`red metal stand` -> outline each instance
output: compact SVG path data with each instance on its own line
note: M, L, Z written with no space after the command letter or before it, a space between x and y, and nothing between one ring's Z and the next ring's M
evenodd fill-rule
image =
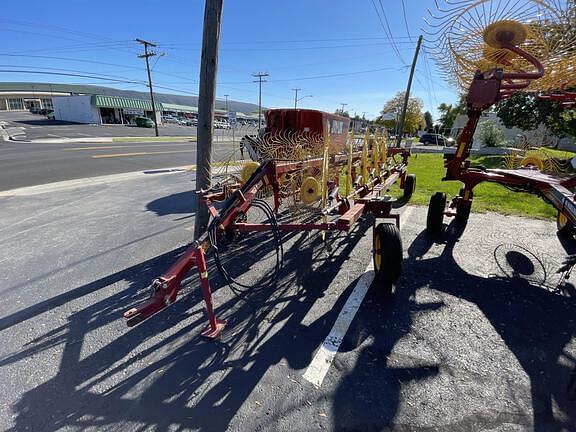
M226 321L217 319L213 310L211 289L210 288L204 250L203 247L196 242L194 245L187 249L181 257L160 277L152 282L151 287L152 293L149 299L134 307L124 313L124 317L127 321L127 325L131 327L136 325L159 312L171 304L176 300L181 284L181 282L192 267L196 266L199 274L202 292L209 320L209 325L207 329L202 332L202 336L209 338L216 338L225 326Z

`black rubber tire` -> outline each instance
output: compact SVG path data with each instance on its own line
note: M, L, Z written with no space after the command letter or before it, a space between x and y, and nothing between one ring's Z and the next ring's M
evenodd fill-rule
M471 201L473 197L473 191L470 191L469 201L463 204L456 207L456 213L455 220L462 224L466 224L469 218L471 210ZM460 198L464 196L464 188L461 188L459 194Z
M427 221L426 225L427 231L433 234L437 234L441 232L443 227L443 223L444 213L446 205L446 194L442 192L436 192L431 198L429 204L427 215Z
M393 286L400 276L402 268L403 254L402 242L400 232L395 224L387 223L380 223L375 228L373 234L373 255L375 276L374 281L375 285L386 294L392 294L394 290Z
M559 210L556 221L557 227L557 231L558 235L564 236L568 237L573 236L575 231L574 226L569 220L563 220L560 218L564 216L562 214Z
M416 188L416 175L414 174L410 174L406 176L406 177L404 185L403 196L405 200L409 200L413 194Z

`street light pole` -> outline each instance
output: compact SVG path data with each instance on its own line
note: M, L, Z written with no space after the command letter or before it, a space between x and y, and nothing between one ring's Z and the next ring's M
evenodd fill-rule
M259 106L258 115L258 130L262 129L261 128L261 105L262 107L261 100L261 95L262 83L267 81L262 78L264 78L270 75L269 74L260 72L261 73L252 74L253 78L254 77L259 79L252 82L258 82L259 84L259 97L258 108Z
M228 99L229 95L227 94L224 95L225 99L225 107L227 112L229 111L228 108Z
M302 89L300 88L294 88L292 89L295 93L294 102L294 109L297 109L298 96L298 92Z
M341 107L342 105L341 110L341 116L344 112L344 107L349 104L345 103L340 103Z
M155 56L157 53L148 51L148 46L157 47L157 45L153 43L137 38L135 41L144 45L145 53L142 55L138 55L139 58L145 58L148 80L151 101L153 112L154 121L155 129L155 134L158 138L159 134L158 129L155 104L153 93L151 74L149 62L149 57Z

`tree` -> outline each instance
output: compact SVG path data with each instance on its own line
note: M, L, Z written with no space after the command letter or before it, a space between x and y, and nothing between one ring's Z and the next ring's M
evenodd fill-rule
M382 110L380 119L388 127L392 126L392 128L397 129L400 120L403 107L404 104L405 92L398 92L393 99L387 101ZM419 98L409 98L405 119L404 132L410 134L412 134L419 130L424 125L424 118L422 113L423 101Z
M576 137L576 109L566 109L558 102L539 98L532 94L523 92L517 92L510 97L499 104L496 108L496 113L506 128L517 127L525 131L536 129L541 124L547 127L550 132L560 137L564 137L569 136Z
M335 115L337 115L350 118L350 115L348 111L344 111L340 109L334 112Z
M442 103L438 106L438 110L441 114L439 119L440 127L446 132L450 131L457 116L461 114L465 114L467 110L466 97L462 94L457 105Z
M431 131L433 128L433 119L431 113L428 111L427 110L424 114L424 118L426 125L426 129L427 131Z

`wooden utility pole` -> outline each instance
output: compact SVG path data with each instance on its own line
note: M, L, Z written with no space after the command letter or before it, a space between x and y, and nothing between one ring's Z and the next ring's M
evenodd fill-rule
M418 39L417 45L414 56L412 64L406 91L405 96L404 102L399 124L400 128L397 134L397 147L401 147L401 141L404 133L404 129L406 113L408 105L411 88L411 86L419 52L422 41L422 35L420 35Z
M261 128L261 123L262 125L261 116L262 118L261 111L262 103L261 105L262 84L264 82L266 82L265 77L269 76L269 74L260 72L261 73L253 74L251 75L254 77L259 79L252 82L258 82L259 84L259 100L258 104L259 108L258 115L258 132Z
M155 56L157 53L148 51L148 46L157 47L157 45L153 43L140 39L134 39L138 42L144 45L145 53L142 55L138 55L139 58L145 58L147 71L148 80L151 102L152 107L153 111L153 117L155 129L155 134L158 138L159 134L157 116L156 111L152 84L151 73L149 63L149 57Z
M297 109L298 96L298 92L302 89L298 88L294 88L292 89L295 93L294 102L294 109Z
M218 54L223 0L206 0L205 7L200 76L198 108L196 175L196 190L208 189L211 185L211 165L214 113L216 94L216 81L218 61ZM209 214L205 205L197 198L196 205L195 227L194 234L196 239L208 228Z

